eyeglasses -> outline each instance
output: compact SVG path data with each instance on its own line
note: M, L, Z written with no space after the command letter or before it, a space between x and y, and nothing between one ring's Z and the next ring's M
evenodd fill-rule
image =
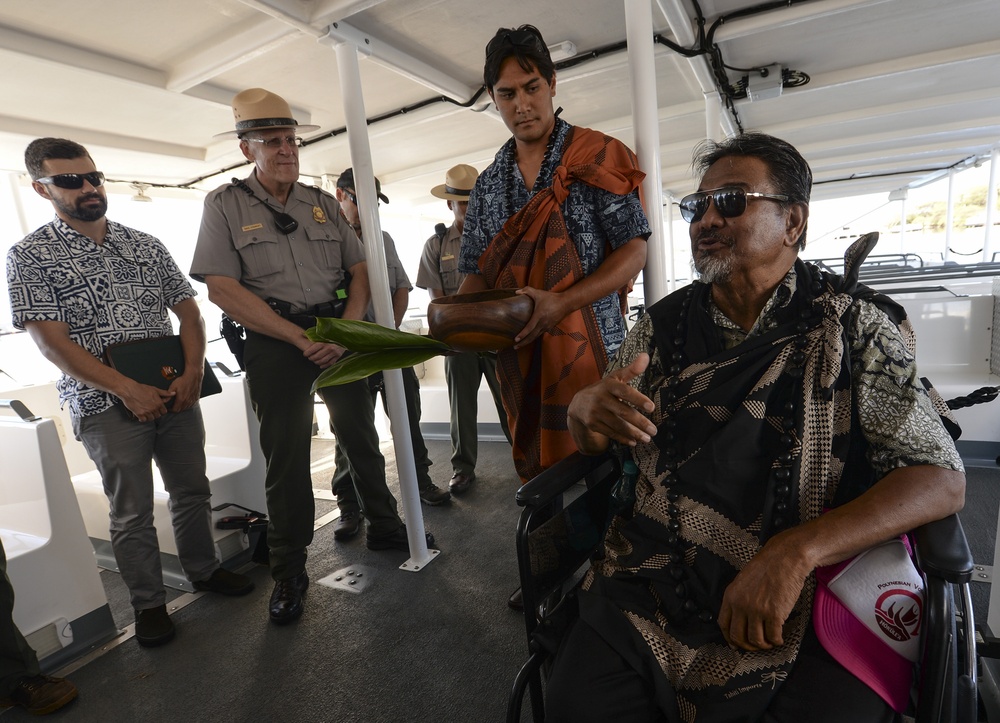
M278 150L285 144L294 147L302 147L304 142L301 137L293 136L285 136L266 139L254 137L245 137L241 140L252 142L260 143L270 150Z
M494 37L488 44L486 48L486 57L488 59L507 45L516 48L523 48L533 50L538 52L547 53L547 49L539 36L530 31L524 30L513 30Z
M60 188L74 190L81 189L86 181L95 188L103 185L105 178L104 173L96 171L82 174L71 173L57 174L52 176L35 179L37 182L47 185L53 185Z
M355 206L359 206L357 197L355 192L349 191L345 189L342 189L345 195ZM381 201L380 198L377 202L378 205L381 205Z
M790 198L786 195L777 195L746 191L737 187L724 187L719 189L697 192L686 196L679 201L680 212L683 219L690 223L698 222L709 209L710 203L714 203L717 211L723 218L733 218L741 215L746 211L748 198L759 198L783 202L787 202Z

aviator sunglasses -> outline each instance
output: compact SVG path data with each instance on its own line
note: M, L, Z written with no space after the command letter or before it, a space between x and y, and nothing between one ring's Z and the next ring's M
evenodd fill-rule
M82 174L72 173L65 173L36 179L37 182L47 185L53 185L63 189L76 190L82 188L85 180L92 186L96 188L102 185L106 179L103 173L96 171Z
M679 203L680 212L683 219L690 223L698 222L709 209L710 203L714 203L717 211L723 218L733 218L742 215L746 210L748 197L765 199L783 202L789 201L788 195L778 195L755 192L749 192L737 187L724 187L717 189L698 192L685 196Z

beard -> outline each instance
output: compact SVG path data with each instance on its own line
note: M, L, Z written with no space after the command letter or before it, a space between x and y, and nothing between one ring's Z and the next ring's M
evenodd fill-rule
M732 242L727 239L707 235L697 238L691 260L695 271L704 283L718 283L728 281L732 275L734 263L732 252ZM725 248L718 249L713 253L699 253L696 244L702 240L711 240L721 242Z
M75 203L71 205L53 197L53 201L58 209L71 218L85 222L92 222L100 219L105 216L107 209L107 202L105 198L96 192L79 197ZM97 205L84 207L84 203L91 200L98 200Z
M731 257L720 258L715 256L705 256L694 260L694 264L695 270L698 274L701 281L708 284L728 281L732 273L733 263Z

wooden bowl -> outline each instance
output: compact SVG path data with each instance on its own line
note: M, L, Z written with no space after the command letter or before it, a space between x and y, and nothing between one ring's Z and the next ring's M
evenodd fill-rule
M432 337L447 344L458 351L493 351L513 346L515 336L525 325L533 312L533 301L530 296L516 294L514 289L496 289L476 293L460 294L433 299L428 306L428 325Z

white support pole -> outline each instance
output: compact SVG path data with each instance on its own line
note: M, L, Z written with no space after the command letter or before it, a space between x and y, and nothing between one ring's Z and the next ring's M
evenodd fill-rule
M952 235L953 213L954 209L955 181L956 173L955 169L950 169L948 176L948 194L945 226L945 245L943 253L943 260L946 264L950 259L950 251Z
M991 262L993 254L993 227L996 209L998 165L1000 167L1000 147L993 149L990 162L990 175L987 194L986 205L985 231L982 262Z
M383 240L378 213L378 198L376 194L357 49L353 45L338 43L335 48L350 150L370 283L377 322L389 328L395 328L388 281ZM422 570L433 557L427 546L417 484L408 418L400 369L384 371L385 385L403 509L406 521L410 558L401 568L412 571Z
M652 15L650 0L624 0L632 101L634 133L636 141L636 152L640 167L646 174L642 187L645 203L645 209L652 233L647 243L647 258L643 273L644 287L644 301L647 307L668 293L666 246L663 234L662 190L656 83L654 59Z
M12 198L13 199L18 220L22 235L26 235L32 230L28 228L19 181L19 174L11 172L7 174Z
M721 121L722 104L720 96L718 92L714 92L704 93L705 105L706 129L705 138L710 139L717 142L723 140L723 131Z
M905 254L906 252L905 236L906 226L906 208L907 196L904 195L900 200L900 227L899 250L900 254Z
M674 198L671 194L667 194L665 198L665 206L667 210L666 226L667 245L670 253L669 264L669 271L670 275L669 288L671 292L675 290L677 286L676 255L674 232Z

